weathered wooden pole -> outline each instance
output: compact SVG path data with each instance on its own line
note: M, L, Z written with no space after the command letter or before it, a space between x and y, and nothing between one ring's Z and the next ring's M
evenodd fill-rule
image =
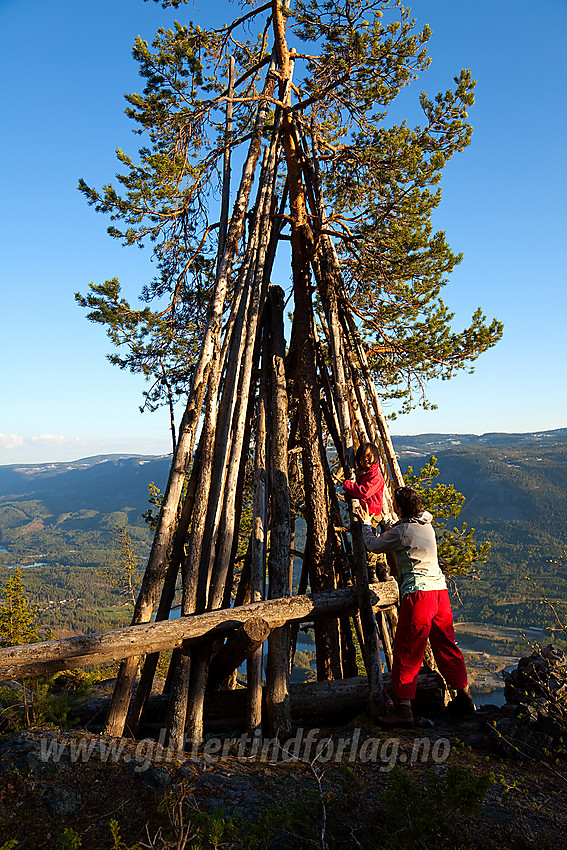
M235 62L234 57L230 55L229 60L227 96L225 118L225 130L223 162L223 175L221 209L219 229L219 237L217 253L217 270L220 265L220 260L224 253L228 226L230 194L231 166L231 149L233 104L235 73Z
M169 565L167 570L155 620L159 621L168 619L175 594L177 577L183 558L185 541L193 508L198 474L200 446L197 450L179 520ZM146 656L133 702L129 712L127 722L128 728L134 737L138 734L142 720L142 715L150 694L160 653L153 653Z
M286 18L278 0L272 0L272 14L275 48L280 76L280 100L284 105L282 120L282 141L286 160L289 188L293 287L295 303L294 316L294 351L293 390L298 407L305 493L307 535L310 547L312 571L311 586L316 590L334 586L334 560L342 555L328 507L329 498L325 469L328 464L322 435L319 399L319 385L315 362L313 331L314 326L310 267L315 245L307 208L302 173L301 152L296 143L291 110L291 75L294 59L287 46L285 31ZM339 678L342 674L340 662L340 645L338 623L317 621L316 626L317 675L322 678Z
M211 541L211 550L208 560L202 557L199 583L207 590L206 605L209 610L216 609L223 604L225 589L234 537L236 533L235 516L236 483L241 465L242 452L248 448L243 446L247 420L247 414L260 316L265 298L264 264L269 240L271 199L276 175L279 145L275 133L270 148L265 151L264 161L259 183L258 196L253 225L254 240L258 246L255 260L250 269L250 295L245 326L245 339L242 351L242 360L238 378L238 386L235 390L235 403L230 442L230 449L225 475L224 496L220 511L218 530L215 541ZM202 735L204 697L208 667L208 649L204 646L199 648L192 665L187 724L187 734L194 740L199 740ZM215 542L214 555L212 546Z
M269 474L267 460L268 453L267 432L267 401L268 361L269 353L266 324L264 320L263 332L262 365L256 414L254 486L252 518L251 557L251 574L250 581L252 602L258 602L265 597L266 547L268 528L268 478ZM262 732L262 670L263 648L259 647L247 661L247 726L249 734L254 738L260 737Z
M244 623L233 636L229 637L227 641L211 659L207 684L207 689L213 691L222 688L224 683L243 662L248 659L259 649L270 634L270 626L262 617L253 617Z
M247 421L248 401L251 389L255 354L259 335L260 319L266 296L264 269L270 229L270 205L276 173L279 146L274 138L271 148L266 153L256 213L258 236L258 248L248 314L246 322L246 334L234 413L229 460L226 472L226 480L223 506L207 604L208 608L216 608L222 603L232 542L236 532L234 504L236 492L236 484L243 447L243 440Z
M358 358L362 375L365 379L382 442L390 468L390 473L395 487L399 487L404 485L403 477L391 438L380 400L370 370L360 335L350 311L343 309L342 313L353 348Z
M270 598L287 597L291 595L289 580L289 562L291 543L291 511L288 475L288 400L285 370L284 293L280 287L272 286L269 293L270 318L269 359L270 487L271 521L270 536L270 549L268 561L269 592ZM270 732L280 738L290 731L291 723L289 697L290 647L290 628L288 624L272 631L268 640L268 659L266 675L266 705Z
M336 402L344 455L346 462L345 475L354 476L355 462L352 427L345 373L345 359L337 301L337 288L334 273L335 269L329 266L326 254L320 253L319 277L318 282L322 301L326 314L337 398ZM356 566L357 588L362 629L364 634L365 660L370 687L369 707L370 715L374 718L383 712L383 683L378 641L377 626L370 600L366 552L362 538L360 522L354 511L354 500L349 503L354 558ZM324 222L324 211L321 205L319 215Z
M159 516L151 551L132 619L133 624L147 622L151 617L165 570L168 553L176 526L177 512L187 471L194 445L195 436L207 387L211 365L217 346L217 341L222 322L226 289L234 258L242 232L256 165L261 149L263 127L269 112L269 101L275 89L274 63L272 62L265 81L247 158L245 162L223 253L219 263L215 291L210 305L209 320L200 352L193 374L188 400L180 426L176 448ZM105 728L106 735L122 736L139 665L139 658L131 657L121 665Z

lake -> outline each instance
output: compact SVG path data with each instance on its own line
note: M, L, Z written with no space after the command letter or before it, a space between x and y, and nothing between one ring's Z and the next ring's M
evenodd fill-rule
M35 562L35 563L23 565L18 564L16 565L10 565L6 568L10 569L14 569L18 567L25 569L33 567L38 567L45 566L47 565L43 562Z
M34 567L46 566L45 562L35 562L35 563L23 565L19 564L15 565L8 565L7 568L12 569L18 567L18 566L23 569ZM9 550L2 546L0 546L0 552L9 553Z

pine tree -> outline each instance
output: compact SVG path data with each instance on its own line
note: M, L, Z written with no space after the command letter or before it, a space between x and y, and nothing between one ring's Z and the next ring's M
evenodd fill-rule
M76 296L91 321L103 324L118 352L109 356L118 366L143 373L152 383L145 402L151 408L184 396L191 384L196 354L207 327L219 245L224 240L216 202L228 148L234 165L249 143L259 103L282 109L280 132L283 148L274 218L290 225L291 256L293 291L289 307L293 320L289 358L290 418L298 417L300 442L309 455L303 468L309 535L330 563L339 558L327 509L318 510L330 497L323 470L326 460L313 337L316 329L326 357L326 287L314 270L322 265L321 248L331 236L341 270L341 308L356 321L370 370L383 400L397 401L404 413L416 405L434 406L427 397L427 380L449 378L462 369L472 371L475 360L501 338L503 327L498 320L487 321L480 308L474 312L469 326L457 332L441 293L461 256L451 250L442 231L434 232L430 217L441 201L440 181L444 166L470 143L473 131L467 115L474 102L475 81L465 68L454 77L454 86L429 98L424 92L418 99L424 117L420 126L387 122L390 105L429 65L427 46L431 33L427 23L420 28L400 0L354 0L326 3L316 0L272 3L253 9L244 4L242 17L217 29L203 30L196 24L176 23L172 30L159 29L151 46L138 37L133 52L146 86L141 93L127 95L128 113L147 142L135 158L119 149L118 185L106 185L99 191L81 181L79 187L96 210L110 216L109 234L126 245L151 246L159 273L139 294L145 306L139 310L122 297L117 279L91 285L90 293ZM225 318L238 290L238 256L224 295ZM271 61L275 71L273 86L262 89L263 74ZM225 123L226 100L232 104L231 130ZM162 6L182 6L185 0L163 0ZM263 127L266 138L273 130L272 118Z
M475 568L486 561L491 544L489 542L477 543L474 539L475 529L469 529L466 522L462 523L461 528L448 528L445 520L458 518L466 499L464 495L456 490L453 486L434 481L439 475L436 456L432 456L419 473L414 473L413 468L409 466L405 478L406 484L414 487L420 494L424 508L432 513L437 540L439 561L442 569L455 587L457 578L466 574L470 577Z
M35 642L39 640L36 629L36 622L38 610L37 606L30 604L24 593L21 569L18 565L10 576L7 583L3 589L0 599L0 646L15 646Z
M142 373L153 382L145 397L150 408L184 394L191 379L191 364L207 323L207 309L213 285L219 225L212 200L218 188L227 140L224 119L230 51L235 61L232 129L229 140L233 158L249 138L261 94L257 80L270 60L269 30L273 26L280 89L266 97L274 105L285 102L282 133L287 169L288 208L296 273L303 262L303 276L323 233L332 234L342 265L348 306L359 318L370 365L383 397L401 400L404 413L417 403L429 406L425 383L433 377L449 378L458 370L467 368L502 336L500 321L487 322L479 307L468 328L456 332L441 293L461 255L452 252L442 231L433 232L430 216L441 201L441 172L452 156L470 144L472 131L467 112L474 103L475 82L467 69L454 77L454 87L429 99L423 92L419 99L424 118L421 127L387 123L389 105L428 65L427 45L431 32L426 24L420 31L400 0L357 0L333 3L295 1L289 4L269 3L218 29L202 30L198 25L177 23L173 30L159 29L151 47L138 37L133 52L146 83L143 93L127 95L128 113L148 142L135 159L119 149L121 189L109 184L99 191L80 181L80 188L94 208L111 216L110 235L127 245L152 246L159 274L141 290L141 300L150 305L138 310L122 297L117 279L93 285L89 294L76 296L91 320L105 325L120 353L109 355L112 363ZM318 221L303 176L311 156L316 167L327 221ZM162 5L179 7L183 0L164 0ZM255 23L258 38L246 37ZM228 305L234 292L230 285L226 294Z
M289 348L277 354L285 407L276 436L274 409L271 413L270 477L282 479L278 492L288 494L288 441L300 448L303 504L298 506L307 524L305 562L312 591L331 589L348 580L350 542L344 539L339 507L329 468L327 428L347 475L354 468L354 446L368 433L381 434L393 478L401 478L370 372L384 397L400 399L405 410L426 401L424 382L468 367L500 338L503 326L476 311L468 328L456 333L440 293L458 259L440 233L432 233L431 214L440 201L439 178L446 162L471 141L468 110L474 101L474 81L466 69L454 78L454 87L430 100L422 94L423 125L415 128L387 123L390 104L427 66L428 25L419 30L400 0L276 1L254 8L243 2L242 17L216 30L176 22L172 30L159 29L151 46L139 38L133 50L146 84L142 93L127 95L128 113L147 142L135 157L118 150L122 173L101 191L79 183L90 205L111 217L110 235L128 245L151 246L159 274L141 292L142 310L123 300L117 280L91 285L90 294L76 296L91 320L103 324L121 353L110 356L117 364L155 380L146 401L152 406L188 395L150 557L132 620L143 623L152 612L174 538L182 490L201 423L194 495L187 509L187 554L170 563L172 577L182 561L183 615L217 607L227 600L241 506L236 497L249 445L261 338L274 255L282 239L291 243L292 289L289 306L292 319ZM178 740L185 730L186 690L190 675L188 729L200 736L209 647L178 659L172 738ZM318 677L332 679L348 673L354 654L349 630L329 619L315 626ZM124 661L106 728L110 735L121 731L138 660ZM228 209L231 168L243 166L232 217ZM282 550L288 560L289 504L280 522ZM375 694L381 674L376 650L368 650ZM375 623L367 593L361 605L374 644ZM321 399L324 381L337 387L335 398ZM362 540L354 535L357 563L363 570ZM371 396L378 429L367 405L364 384ZM163 6L181 6L181 0L163 0ZM275 502L273 486L269 497L273 522ZM285 705L272 690L273 705ZM218 216L215 194L222 197ZM274 549L274 521L269 538Z
M138 559L133 549L131 537L123 526L116 526L112 529L117 545L117 551L111 564L107 567L101 568L100 572L108 581L111 587L115 588L128 602L135 604L137 591L139 587L140 577Z

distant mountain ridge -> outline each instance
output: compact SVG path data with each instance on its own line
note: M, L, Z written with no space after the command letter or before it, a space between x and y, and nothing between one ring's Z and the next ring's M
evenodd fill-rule
M521 433L489 432L481 435L452 433L448 434L430 433L408 436L393 436L392 441L397 451L402 455L415 451L426 454L436 451L449 450L457 446L474 447L472 446L495 447L506 445L515 446L526 446L549 445L567 443L567 428Z
M165 486L172 458L166 455L160 456L113 454L95 456L74 461L38 464L17 464L0 466L0 500L10 497L46 498L54 510L70 506L62 504L66 499L73 500L73 507L78 507L115 510L118 502L124 499L136 506L147 505L149 482L154 481L159 486Z
M441 482L453 485L467 497L461 516L466 519L473 518L504 521L517 520L560 533L563 520L567 519L567 428L523 434L445 435L434 434L392 438L403 472L411 465L417 471L431 454L437 457Z
M454 485L467 498L457 523L465 521L476 530L476 540L488 539L491 543L488 561L480 570L480 578L459 580L459 599L455 601L456 617L522 627L532 622L542 626L557 626L555 615L546 600L554 606L557 613L567 625L567 428L521 434L448 435L433 434L393 438L403 472L411 465L417 472L431 455L436 456L440 482Z
M416 472L431 455L437 456L441 482L451 483L468 498L462 515L497 520L529 520L545 509L543 493L547 488L551 501L563 503L566 497L565 463L567 459L567 428L553 430L511 434L492 432L480 435L430 433L392 438L403 472L411 465ZM171 455L130 455L122 453L81 458L75 461L37 464L15 464L0 466L0 505L7 498L44 500L51 513L82 509L114 511L127 506L130 512L147 510L148 486L153 481L162 491L166 484L171 462ZM552 522L559 520L558 512L551 506ZM544 517L546 527L550 517Z
M516 447L523 446L528 447L562 445L567 443L567 428L523 433L487 432L483 435L454 433L447 434L434 432L415 435L397 435L392 437L392 441L400 458L415 456L425 457L434 452L453 450L457 447L501 447L507 445ZM102 464L124 465L133 468L151 463L168 469L171 462L171 455L155 455L115 453L77 459L72 461L0 465L0 498L7 493L29 491L30 482L37 482L70 472L80 472ZM105 471L110 471L110 467L105 467Z

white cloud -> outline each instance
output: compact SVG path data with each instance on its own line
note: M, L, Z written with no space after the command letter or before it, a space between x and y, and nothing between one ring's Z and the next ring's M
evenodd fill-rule
M7 435L0 433L0 446L6 449L12 449L22 447L24 444L24 438L20 436L15 434Z
M60 443L66 442L66 438L60 435L44 434L36 435L30 437L31 442L56 443L62 444Z

